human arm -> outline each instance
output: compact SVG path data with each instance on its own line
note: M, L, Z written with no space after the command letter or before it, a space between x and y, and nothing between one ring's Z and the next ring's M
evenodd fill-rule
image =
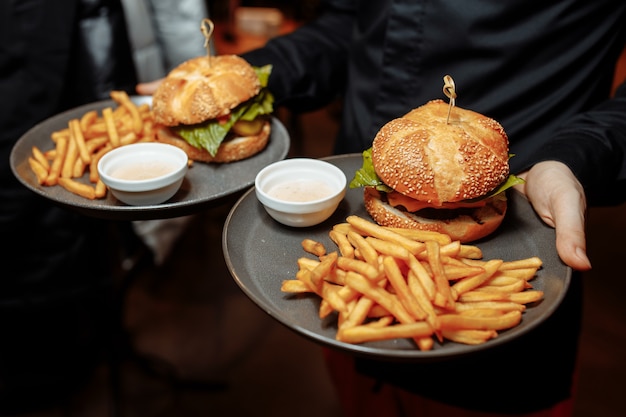
M252 64L258 66L273 64L272 75L269 81L269 88L276 99L276 104L287 106L296 111L307 111L321 107L334 99L343 89L345 85L348 52L354 21L354 2L349 0L325 1L325 8L318 18L289 34L271 40L263 47L241 55Z
M602 103L591 110L574 117L540 148L533 159L535 163L549 160L561 162L568 166L579 181L584 189L589 205L599 205L618 204L626 201L626 82L617 89L613 98Z
M588 200L590 205L614 204L626 201L626 83L619 88L614 98L587 112L576 117L548 143L541 149L536 158L537 163L521 175L527 181L520 189L528 198L535 210L545 223L555 228L557 251L564 262L577 270L587 270L592 267L586 254L585 229L585 214Z

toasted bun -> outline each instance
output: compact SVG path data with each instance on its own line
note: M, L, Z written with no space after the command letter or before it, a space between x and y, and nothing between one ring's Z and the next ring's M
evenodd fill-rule
M445 202L453 202L480 197L492 190L506 179L509 174L508 155L508 138L502 126L494 120L478 113L457 107L452 108L448 124L447 119L449 106L441 100L434 100L412 111L400 118L391 121L381 128L373 142L372 151L372 161L376 171L381 180L395 190L417 200L428 202L434 206L439 206Z
M382 226L435 231L449 235L454 240L458 240L463 243L475 241L492 233L499 227L503 220L507 209L507 200L500 198L494 198L484 207L473 209L466 209L458 216L448 219L436 219L420 216L420 212L414 213L405 212L391 206L381 199L381 195L374 187L365 187L364 194L364 202L366 210L375 222Z
M220 146L216 155L212 156L207 150L197 148L191 145L167 127L162 127L157 130L157 141L166 143L177 146L185 151L190 159L201 162L212 162L223 163L232 162L248 158L258 153L265 148L269 141L270 133L271 129L269 121L266 121L260 133L254 136L236 137L225 140Z
M234 55L219 55L210 57L205 56L194 58L183 63L171 71L158 87L153 96L153 110L156 123L165 126L175 126L181 124L193 125L228 114L234 107L258 94L261 88L259 80L253 67L244 59Z

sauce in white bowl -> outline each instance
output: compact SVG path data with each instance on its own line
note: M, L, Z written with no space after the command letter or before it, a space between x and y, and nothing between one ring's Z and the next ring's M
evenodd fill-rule
M322 222L332 215L345 195L347 181L344 173L331 163L320 160L308 158L294 158L277 162L266 167L257 174L255 182L255 187L257 198L263 205L268 214L277 221L288 226L299 227L311 226Z
M117 199L129 205L153 205L163 203L172 197L179 189L186 173L188 160L186 153L177 147L161 143L152 142L148 143L138 143L119 147L105 154L98 163L98 171L102 180Z

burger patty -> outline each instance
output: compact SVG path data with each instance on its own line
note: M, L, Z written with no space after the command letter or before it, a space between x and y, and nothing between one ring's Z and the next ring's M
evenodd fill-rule
M504 200L497 198L491 198L486 204L486 206L473 208L469 207L461 207L453 209L447 208L426 208L413 212L408 211L405 206L399 205L393 207L399 210L408 213L412 213L420 217L427 219L441 221L451 220L463 216L471 217L477 224L482 224L482 217L476 215L477 211L486 207L501 215L505 213L507 207L506 204L498 204ZM381 200L385 203L389 204L388 198L386 193L380 193Z

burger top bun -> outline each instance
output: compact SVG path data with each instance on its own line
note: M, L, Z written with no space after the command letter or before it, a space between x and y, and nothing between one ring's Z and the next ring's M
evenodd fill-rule
M475 112L453 106L447 123L449 105L441 100L433 100L401 117L391 121L381 128L373 142L372 151L372 162L380 179L395 190L412 198L438 206L445 202L454 202L483 196L495 188L507 178L509 171L508 138L503 128L497 121Z
M172 70L162 82L153 96L153 109L155 121L161 125L170 126L176 126L182 124L190 125L199 123L222 116L227 115L234 107L258 94L261 87L258 77L253 67L242 58L234 55L220 55L211 57L205 56L194 58L183 63Z

